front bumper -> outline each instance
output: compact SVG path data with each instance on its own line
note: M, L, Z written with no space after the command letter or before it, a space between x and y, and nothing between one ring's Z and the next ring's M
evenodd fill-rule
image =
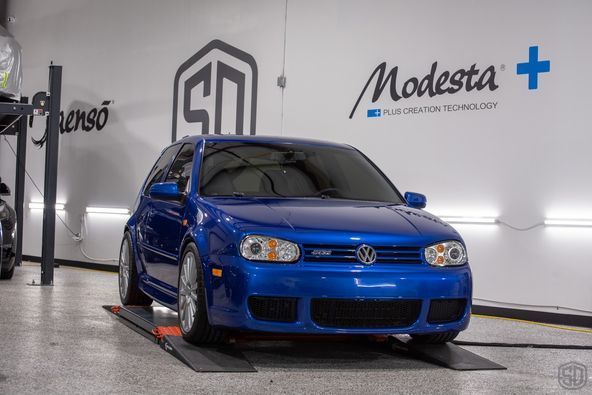
M317 264L308 263L286 264L257 264L235 257L234 264L208 265L209 268L223 268L223 276L219 278L210 276L211 270L206 270L206 278L211 286L208 294L209 320L214 325L244 330L284 333L346 334L366 334L427 333L464 330L468 325L470 317L472 286L471 274L469 266L440 268L427 265L377 264L368 267L359 265L329 263ZM421 300L421 307L417 318L411 325L384 328L324 327L312 320L311 300L320 298L381 301L404 300ZM255 319L246 302L250 296L267 296L297 298L296 322L275 322ZM430 301L439 299L466 299L466 305L459 319L453 322L434 324L428 322Z

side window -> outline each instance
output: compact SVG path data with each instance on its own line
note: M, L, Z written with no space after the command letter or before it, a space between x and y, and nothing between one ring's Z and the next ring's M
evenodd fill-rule
M157 161L153 167L146 180L145 186L143 192L144 195L148 195L151 186L155 183L159 182L162 177L164 172L179 148L179 145L173 145L165 150Z
M166 182L177 182L180 191L188 192L190 177L191 177L194 153L194 148L193 144L184 144L171 166L166 178Z

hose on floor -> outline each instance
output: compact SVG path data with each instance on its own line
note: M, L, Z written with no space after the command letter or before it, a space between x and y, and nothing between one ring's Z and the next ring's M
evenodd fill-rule
M513 318L501 317L485 315L476 314L472 314L473 318L474 317L489 319L494 319L508 321L524 323L552 328L555 329L570 331L584 333L592 333L592 329L577 328L565 326L544 323L526 320Z
M525 348L548 349L577 350L592 350L592 345L572 345L550 344L526 343L485 342L480 342L456 340L452 343L461 346L501 347L506 348ZM583 333L592 333L592 329L577 328L550 324L543 323L519 319L474 314L471 316L488 319L493 319L523 323L547 327L554 329Z
M592 346L582 345L569 345L547 344L523 343L513 343L491 342L479 342L454 340L453 344L461 346L471 346L492 347L515 348L527 348L550 349L579 350L592 350Z

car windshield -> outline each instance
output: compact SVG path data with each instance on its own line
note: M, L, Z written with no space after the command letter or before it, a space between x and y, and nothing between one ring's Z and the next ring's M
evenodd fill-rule
M200 195L205 196L265 197L316 198L326 198L386 202L396 204L404 203L401 196L381 173L360 153L353 149L328 146L285 143L225 142L207 142L204 150L200 181Z

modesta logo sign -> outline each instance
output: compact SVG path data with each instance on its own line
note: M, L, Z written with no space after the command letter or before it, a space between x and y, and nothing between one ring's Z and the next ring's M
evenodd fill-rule
M394 102L415 96L420 97L425 95L432 97L447 94L454 94L464 89L467 93L475 90L480 91L484 89L494 91L499 87L496 82L496 68L492 65L482 69L475 64L466 69L462 68L455 71L438 71L438 62L433 63L429 72L424 77L412 77L401 83L398 79L399 67L395 66L387 73L387 63L383 62L376 67L368 79L352 109L349 118L353 117L360 102L370 86L372 93L371 97L372 103L378 101L386 90ZM370 109L366 112L368 117L379 117L383 112L379 109ZM397 109L393 109L393 115L397 115ZM433 112L428 105L426 111Z
M387 116L414 115L419 114L464 111L495 110L498 105L498 101L491 101L437 104L436 105L408 106L398 103L404 99L453 95L463 91L467 93L483 91L490 92L495 91L500 87L496 79L498 71L494 65L480 66L475 63L468 67L452 71L439 69L438 62L433 62L429 71L425 75L399 78L399 66L392 67L389 71L386 62L382 62L373 70L362 89L350 113L349 118L353 118L360 104L364 98L371 99L371 107L364 109L366 118L377 118ZM528 90L538 90L539 73L550 73L552 63L548 60L539 60L539 45L529 47L528 61L516 63L516 75L528 75ZM388 94L393 103L400 105L388 108L376 108L374 104ZM506 68L503 63L498 69L503 72Z
M220 40L213 40L181 65L175 75L174 86L172 130L172 142L176 141L178 137L190 134L202 134L232 132L241 135L246 132L254 136L256 128L258 70L255 59L249 54Z

